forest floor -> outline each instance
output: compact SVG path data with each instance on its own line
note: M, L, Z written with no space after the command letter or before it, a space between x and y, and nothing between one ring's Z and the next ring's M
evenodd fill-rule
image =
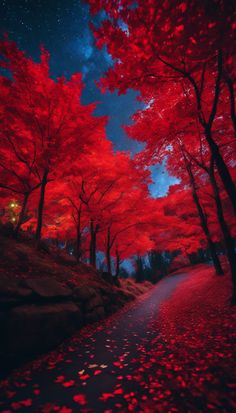
M157 286L104 321L82 329L79 334L68 340L54 351L17 370L0 383L2 393L0 411L6 413L18 411L22 412L49 413L53 412L66 413L112 412L175 413L216 412L223 413L236 411L236 372L234 368L236 359L236 308L230 306L230 280L226 277L215 277L212 267L201 265L163 279Z

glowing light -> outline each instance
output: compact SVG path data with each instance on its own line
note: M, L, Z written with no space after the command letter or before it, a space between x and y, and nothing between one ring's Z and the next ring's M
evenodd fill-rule
M18 203L14 201L10 203L10 208L14 208L18 206Z
M15 216L14 218L13 216L12 221L15 222L16 220Z

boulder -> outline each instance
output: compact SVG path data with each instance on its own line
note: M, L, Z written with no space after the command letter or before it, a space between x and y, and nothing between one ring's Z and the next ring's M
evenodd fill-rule
M124 291L120 289L119 292L118 297L117 295L117 300L115 300L119 303L124 304L127 302L131 301L135 299L135 294L130 293L132 292Z
M94 288L84 285L85 286L78 287L74 289L73 293L73 297L78 300L84 302L85 302L91 299L91 298L96 296L96 291Z
M107 310L108 315L109 314L112 314L119 310L122 306L123 305L115 304L111 304Z
M0 343L1 348L1 352L5 349L8 354L19 355L22 357L35 354L49 350L61 342L66 337L70 335L78 329L82 324L82 315L77 305L71 302L64 303L37 305L33 304L16 307L7 313L4 320L3 326L4 334L3 332L4 342Z
M100 295L96 294L93 298L92 296L90 300L86 302L85 307L85 312L89 312L93 310L94 308L98 307L103 306L104 303L102 297Z
M108 295L103 295L102 298L104 306L104 307L108 307L115 301L113 297Z
M85 319L87 323L90 323L98 321L103 318L104 318L105 314L105 312L104 307L100 306L93 309L93 310L87 313L86 314Z
M69 297L72 295L72 291L67 287L65 287L53 278L45 277L41 278L30 278L26 280L25 281L26 284L34 293L43 298L50 298Z
M24 285L23 281L6 277L7 276L1 276L0 281L0 301L4 296L4 298L8 297L8 298L12 297L17 298L21 298L23 299L28 297L32 295L32 290L28 287Z

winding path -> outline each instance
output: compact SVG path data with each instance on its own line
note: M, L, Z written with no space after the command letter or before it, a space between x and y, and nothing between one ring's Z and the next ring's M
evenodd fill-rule
M161 303L168 298L182 280L186 279L187 273L165 278L150 292L129 307L107 320L101 322L101 326L92 327L89 333L82 334L69 340L48 356L44 357L12 374L6 383L7 395L7 401L0 407L0 411L7 413L16 411L21 412L49 413L55 411L63 413L86 412L105 413L135 411L141 400L145 401L148 397L148 369L143 369L144 364L149 362L148 357L152 341L159 333L151 328L152 322L156 320ZM140 380L133 380L136 374L140 374Z

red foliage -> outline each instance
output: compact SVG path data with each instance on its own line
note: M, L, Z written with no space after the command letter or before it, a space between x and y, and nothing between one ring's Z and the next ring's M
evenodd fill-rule
M105 11L100 27L93 28L98 47L106 46L115 63L100 82L102 88L117 89L123 94L129 88L138 89L146 108L133 116L134 123L125 129L131 137L146 144L145 149L132 160L129 153L114 152L105 132L106 118L93 116L94 104L86 106L81 103L82 82L80 74L74 74L69 81L63 78L54 81L49 75L49 54L42 48L39 62L35 63L6 38L0 42L1 67L10 72L10 76L2 75L0 79L2 128L0 133L3 143L0 150L2 175L3 202L8 204L3 220L13 222L16 233L20 229L36 233L36 239L43 237L72 243L76 260L87 259L96 267L96 250L105 254L108 273L112 272L112 261L116 262L117 276L121 261L134 255L142 255L153 249L172 251L178 249L189 255L201 248L209 248L217 271L217 257L215 243L222 245L227 254L234 283L234 299L236 302L236 255L234 249L236 200L235 171L235 138L236 124L234 94L235 58L234 25L235 9L229 1L217 2L214 9L209 2L192 1L191 6L184 2L166 0L165 5L157 4L155 0L145 1L117 0L113 2L89 0L92 12ZM167 197L157 200L150 198L148 186L151 181L147 166L164 160L169 173L179 178L179 186L171 189Z
M137 156L138 161L149 164L168 159L167 167L172 174L180 178L182 187L190 187L203 234L197 232L196 242L193 244L192 251L196 248L202 237L206 238L217 272L220 272L214 241L221 242L225 245L233 281L233 302L236 302L236 256L234 246L236 203L235 166L235 141L236 127L234 82L235 73L235 26L236 9L232 2L224 1L215 3L194 1L190 4L177 1L166 1L164 5L153 0L147 2L143 0L133 1L128 0L111 2L88 0L93 13L104 10L106 14L100 26L93 28L98 47L105 46L115 61L114 65L100 82L102 88L119 89L120 93L125 93L129 87L140 91L140 97L146 105L145 109L134 115L135 124L126 128L131 137L146 143L145 153ZM187 209L187 203L184 214L186 222L192 218ZM193 233L190 226L186 229L186 239L189 231Z

